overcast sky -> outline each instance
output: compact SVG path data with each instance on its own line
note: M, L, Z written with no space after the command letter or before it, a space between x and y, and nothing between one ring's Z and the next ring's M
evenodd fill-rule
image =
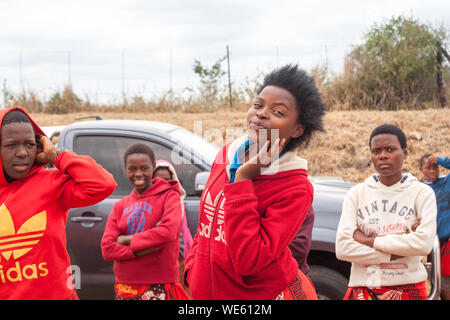
M171 88L175 90L196 85L192 65L195 58L206 64L210 64L226 54L226 44L230 49L233 81L239 81L287 62L298 62L307 69L319 64L327 64L333 72L341 72L345 54L351 50L351 45L360 44L369 27L393 16L412 16L435 27L444 26L450 29L450 1L444 0L417 1L413 0L340 1L264 0L231 0L221 1L191 0L187 1L177 0L152 1L136 0L89 0L68 1L64 0L0 0L0 77L10 90L18 90L21 86L44 94L57 90L70 81L76 90L88 93L94 101L93 95L113 97L120 96L122 90L138 94L161 93Z

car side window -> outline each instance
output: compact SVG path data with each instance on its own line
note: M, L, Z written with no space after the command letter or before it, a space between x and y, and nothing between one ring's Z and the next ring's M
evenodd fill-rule
M118 185L112 196L122 197L130 194L133 188L129 182L125 170L123 160L124 154L127 148L136 142L143 143L151 147L155 154L156 160L162 159L172 163L176 171L182 185L188 196L195 196L195 178L196 174L202 171L199 167L187 161L178 161L175 163L171 160L172 150L164 145L148 140L122 136L92 135L80 135L75 138L74 145L74 150L77 154L90 156L98 162L104 168L113 175Z

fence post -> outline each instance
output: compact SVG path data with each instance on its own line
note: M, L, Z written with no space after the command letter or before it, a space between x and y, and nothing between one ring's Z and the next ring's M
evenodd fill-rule
M125 92L125 53L122 49L121 55L122 61L122 92L123 102L125 106L127 104Z
M279 48L280 47L276 46L276 60L277 68L279 68Z
M22 69L22 52L19 52L19 78L21 94L25 95L24 90L23 80Z
M173 91L173 50L171 47L170 52L170 92L172 95Z
M231 84L230 67L230 60L229 51L229 47L227 44L226 48L227 52L227 56L228 72L228 79L229 91L229 95L230 109L232 109L232 93Z
M68 51L68 80L68 84L69 88L72 88L71 71L71 53L72 52Z
M437 58L436 56L437 64L437 79L438 93L440 104L442 108L445 108L446 104L446 100L444 84L443 77L443 71L442 65L443 59L442 55L443 53L443 49L440 42L437 42Z

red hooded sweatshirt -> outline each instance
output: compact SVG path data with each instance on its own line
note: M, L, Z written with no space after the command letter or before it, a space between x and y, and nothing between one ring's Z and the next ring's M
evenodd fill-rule
M80 156L70 151L66 151L59 154L54 163L56 168L46 169L42 166L34 165L26 177L8 183L4 176L3 163L0 172L0 299L69 299L73 292L67 285L71 282L69 278L71 274L70 267L71 263L66 248L66 240L65 227L69 208L87 206L97 203L112 194L116 187L114 178L91 158L86 156ZM0 124L6 113L14 109L24 110L16 107L0 111ZM42 130L30 119L35 132L43 135Z
M141 194L134 189L130 195L116 202L108 219L101 243L104 260L114 260L114 272L117 283L128 284L140 284L144 285L155 284L162 284L179 282L179 268L178 263L179 241L182 214L180 190L177 180L166 181L157 177L152 180L152 186ZM130 245L124 245L116 243L118 235L128 235L133 234ZM160 250L138 257L133 253L148 248L160 248Z
M185 280L190 289L193 298L206 300L215 299L267 300L273 299L284 290L295 277L298 271L298 265L288 246L305 218L313 200L313 188L307 177L307 161L296 156L296 150L286 153L262 174L250 180L229 183L229 165L237 149L246 139L240 138L223 148L216 158L200 202L199 225L190 254L185 261Z

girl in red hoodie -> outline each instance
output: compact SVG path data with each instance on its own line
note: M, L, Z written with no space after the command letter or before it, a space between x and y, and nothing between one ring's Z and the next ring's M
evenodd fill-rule
M116 202L108 219L101 244L104 260L114 260L114 264L116 299L153 300L180 299L190 299L179 283L178 263L179 241L181 222L181 208L180 189L177 181L166 181L157 177L152 179L155 166L155 157L151 148L144 144L136 143L127 149L124 156L125 169L131 184L135 187L130 195Z
M313 201L313 188L307 177L307 161L297 157L298 147L303 143L307 144L314 131L322 129L322 118L325 112L324 105L311 77L296 66L287 65L266 76L247 114L248 135L237 139L224 147L214 161L209 179L201 198L198 230L190 253L185 262L185 280L194 299L317 299L312 283L300 270L288 247L303 221Z
M0 203L0 299L25 299L29 300L42 299L77 299L76 293L70 286L71 263L66 248L66 238L65 227L69 208L93 205L108 197L117 187L112 175L105 170L90 157L78 155L71 151L58 150L22 108L14 107L0 111L1 134ZM48 169L44 168L47 163L53 163L56 168Z

